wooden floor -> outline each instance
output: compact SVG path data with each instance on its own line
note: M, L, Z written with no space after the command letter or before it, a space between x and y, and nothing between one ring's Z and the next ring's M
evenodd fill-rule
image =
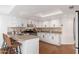
M1 50L0 49L0 54L2 54Z
M42 54L75 54L75 51L74 44L64 45L58 46L44 42L40 41L39 44L39 53Z
M72 45L64 45L58 46L44 42L40 41L39 44L39 54L75 54L75 51L73 43ZM0 53L1 55L1 50Z

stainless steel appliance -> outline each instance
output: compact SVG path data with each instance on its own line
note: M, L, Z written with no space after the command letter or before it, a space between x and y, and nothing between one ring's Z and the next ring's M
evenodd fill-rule
M73 31L74 36L75 46L75 50L76 54L79 54L79 36L78 38L79 32L79 11L76 11L75 18L73 24L73 29L74 33Z

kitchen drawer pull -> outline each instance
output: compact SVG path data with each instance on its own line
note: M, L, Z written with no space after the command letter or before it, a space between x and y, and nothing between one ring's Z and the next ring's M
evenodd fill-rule
M54 37L52 36L53 41L54 39Z

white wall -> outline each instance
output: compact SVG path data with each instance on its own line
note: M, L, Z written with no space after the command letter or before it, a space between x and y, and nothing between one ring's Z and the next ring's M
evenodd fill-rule
M62 23L63 24L62 31L62 37L61 44L73 44L74 42L73 29L73 23L74 17L63 17L62 20L61 24Z
M47 21L48 20L44 21L41 21L37 22L37 27L45 27L46 24L46 27L53 27L55 23L56 28L57 27L61 26L60 25L59 19L54 19Z
M1 15L0 16L0 48L2 45L3 41L3 37L2 33L6 33L7 32L7 28L10 26L16 26L20 24L22 22L15 19L17 18L11 16Z

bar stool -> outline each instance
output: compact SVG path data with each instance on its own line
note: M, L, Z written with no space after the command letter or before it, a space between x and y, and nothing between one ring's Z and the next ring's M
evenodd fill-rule
M16 53L13 49L8 47L3 47L5 48L1 48L0 50L2 54L15 54Z
M15 46L16 45L17 46L16 50L17 54L19 52L21 54L22 54L21 51L21 47L20 47L22 44L11 38L10 37L11 41L11 44ZM19 49L18 50L18 48L19 48Z
M7 34L3 34L4 40L6 44L7 49L8 47L9 53L12 53L12 51L15 51L17 55L19 52L21 55L21 48L20 48L21 44L22 43L20 43L15 40L14 40L6 35ZM18 48L19 46L19 50ZM20 53L19 51L20 50Z

